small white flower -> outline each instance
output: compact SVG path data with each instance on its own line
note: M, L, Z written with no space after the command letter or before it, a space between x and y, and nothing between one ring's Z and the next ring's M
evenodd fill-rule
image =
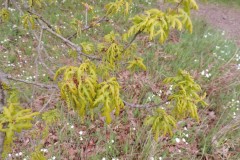
M180 141L180 140L181 139L177 138L175 139L178 144Z
M11 157L13 155L9 154L8 153L8 157Z
M187 142L186 141L183 137L182 140L183 142Z
M73 129L75 127L73 125L69 128Z
M161 157L159 157L159 160L163 160L163 158Z
M150 160L154 160L154 157L150 157Z
M114 143L114 140L111 140L111 143Z
M83 139L84 138L80 137L80 140L83 141Z
M21 156L24 154L21 152L18 153L20 157Z
M53 155L52 160L55 160L57 158L54 156Z
M189 137L189 135L187 134L184 136Z
M16 153L15 156L18 157L19 155L20 154Z
M238 70L240 70L240 64L238 64L237 67Z
M79 134L82 135L83 135L83 131L79 131Z
M105 156L104 158L103 156L102 160L106 160Z
M136 129L134 126L133 130L135 131Z

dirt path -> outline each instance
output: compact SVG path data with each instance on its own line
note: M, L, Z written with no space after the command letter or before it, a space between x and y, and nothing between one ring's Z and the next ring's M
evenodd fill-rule
M225 6L217 4L200 4L199 7L200 8L198 12L196 14L207 21L210 25L226 32L227 39L228 38L235 40L237 45L240 46L240 6L239 8L235 8L227 6Z

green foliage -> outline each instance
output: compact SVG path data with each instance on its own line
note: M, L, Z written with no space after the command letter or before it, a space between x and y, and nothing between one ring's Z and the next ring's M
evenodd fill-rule
M92 120L94 115L93 109L103 104L102 111L102 115L106 117L107 124L111 122L110 114L114 109L117 116L120 110L123 106L123 103L119 96L119 91L120 87L115 78L112 78L105 82L98 83L98 78L96 72L96 67L91 61L87 60L78 67L68 66L61 68L56 72L55 79L63 72L63 80L59 84L61 91L62 98L66 100L68 107L73 109L78 112L83 121L86 114L90 111L91 116Z
M32 153L31 156L31 160L47 160L47 159L42 152L38 151L36 151Z
M145 71L147 69L143 62L143 59L139 57L137 57L133 60L128 62L129 64L127 68L127 69L136 70L138 68L139 68Z
M147 33L149 36L149 40L151 40L155 38L155 37L159 37L159 41L161 44L165 42L168 36L170 29L176 29L180 31L182 30L183 26L191 33L192 31L192 23L190 17L189 18L190 13L190 9L198 9L198 7L194 0L185 0L181 1L176 0L175 3L179 3L179 6L182 6L183 8L170 9L170 8L166 11L165 12L158 9L151 9L147 11L145 11L145 14L137 15L136 16L132 18L133 25L124 36L124 39L141 32Z
M168 100L172 102L171 103L175 105L172 111L172 114L178 119L185 118L189 116L199 121L199 118L197 112L197 105L199 102L202 106L206 106L207 104L203 99L205 98L206 94L202 96L199 95L199 92L201 92L201 88L187 72L185 71L180 70L177 75L178 76L174 77L165 78L164 83L172 84L173 92L173 94L169 96Z
M22 23L25 29L30 29L28 28L35 29L36 28L35 19L39 18L35 15L32 15L27 13L23 15L22 18Z
M116 78L110 78L108 81L100 83L98 89L96 98L93 105L96 106L100 105L98 104L103 104L102 109L101 107L102 113L102 115L106 118L106 122L109 124L110 124L112 119L110 113L115 110L115 115L119 115L120 109L124 107L124 105L122 100L120 97L120 92L119 94L120 88L120 87L117 81L116 82Z
M119 13L123 12L126 16L127 15L129 11L129 7L131 3L131 0L116 0L115 2L111 2L106 5L105 7L107 11L107 14L115 14L121 12Z
M38 112L32 112L31 109L23 109L19 104L18 98L16 92L13 92L10 96L8 100L8 106L3 108L3 112L4 113L0 114L0 131L5 133L6 136L4 142L4 151L2 155L4 158L6 155L6 153L10 151L10 148L12 143L14 139L14 133L17 132L21 132L22 130L29 129L33 126L32 125L31 121L32 121L34 116L38 115Z
M120 62L124 60L124 58L126 58L130 56L134 51L136 48L133 43L131 46L126 49L125 49L121 42L122 42L121 39L120 35L115 33L112 30L110 33L104 36L104 41L106 42L98 44L98 51L103 53L102 56L103 61L104 65L101 69L105 70L105 69L111 70L115 70L118 66L118 62Z
M28 0L28 3L29 7L32 7L36 5L40 7L42 7L42 0Z
M126 48L122 44L122 40L126 41L130 36L137 35L142 32L149 34L149 40L153 40L158 35L160 43L164 43L166 40L171 29L176 29L180 31L185 27L190 32L192 32L192 23L190 17L190 9L198 9L198 7L194 0L176 0L172 1L167 1L178 5L173 9L167 9L165 12L157 9L151 9L145 12L132 18L133 25L121 39L119 34L112 31L108 34L104 36L104 42L97 45L97 49L102 57L102 61L97 67L92 62L88 60L81 64L80 67L67 66L59 69L56 73L56 77L63 72L63 79L59 84L61 91L62 98L65 99L69 108L73 108L80 116L83 120L87 113L90 112L92 119L94 115L94 108L101 107L102 114L105 118L108 125L112 120L111 114L114 110L117 116L124 105L120 97L120 87L115 78L111 78L111 74L110 71L116 71L120 62L129 59L136 48L132 40ZM167 134L172 135L172 131L176 126L176 120L178 120L190 116L195 119L199 120L197 112L197 104L207 105L203 100L205 96L201 97L198 94L201 90L200 86L194 82L193 78L186 71L179 71L178 76L171 78L166 78L163 82L172 84L174 89L172 94L168 98L168 99L174 107L170 109L157 109L154 115L146 118L145 125L151 125L156 139L158 138L160 134L166 135ZM106 5L107 15L117 13L125 6L126 10L128 10L128 2L123 0L116 1ZM146 71L146 68L141 57L136 57L128 63L127 69L135 70L139 68ZM82 42L81 45L84 53L89 54L94 52L94 45L87 42ZM76 31L78 31L77 27L81 26L81 22L74 22ZM102 82L99 82L99 76L102 78Z
M10 16L10 11L9 13L8 9L4 8L0 10L0 17L4 23L5 22L8 21Z
M172 93L168 98L169 101L171 105L168 106L173 106L173 108L166 109L166 110L159 108L155 111L153 116L148 116L145 120L145 125L151 125L152 130L155 134L155 139L156 141L161 133L164 135L168 134L172 135L173 128L177 127L176 126L176 121L190 116L195 119L199 121L199 119L197 111L197 105L199 102L202 106L206 106L208 104L203 100L205 97L205 95L201 96L199 96L199 92L201 91L201 88L194 80L186 71L179 70L178 75L175 77L171 77L164 79L164 83L173 85L172 86ZM170 114L166 112L170 110Z
M72 49L71 48L68 52L68 55L73 58L76 59L78 55L77 51Z
M93 63L96 61L85 60L79 67L71 66L66 66L59 69L55 75L55 79L60 78L59 85L61 96L66 102L68 108L76 111L84 122L86 115L90 115L93 120L94 116L94 110L99 108L107 123L111 123L112 119L111 113L115 111L115 115L119 115L120 110L125 107L123 101L120 97L120 86L114 76L124 61L128 61L127 69L135 71L139 69L146 71L146 67L143 62L142 58L135 55L136 46L133 42L139 33L147 33L150 41L158 37L161 44L167 40L170 30L175 29L181 31L186 28L191 34L193 26L190 17L190 10L199 8L194 0L166 0L165 2L173 3L174 8L169 8L164 11L157 9L151 9L146 11L142 14L137 15L132 18L133 25L129 28L128 32L121 36L113 31L104 36L103 42L96 45L97 49L95 51L95 45L89 42L81 42L80 45L84 54L93 54L98 50L99 63ZM204 97L199 96L201 89L199 85L195 83L192 77L184 71L180 71L176 77L166 78L163 82L173 84L173 93L167 98L174 107L165 109L158 108L153 116L148 116L144 124L152 126L152 130L155 134L155 140L161 135L172 135L173 130L176 126L176 121L189 116L198 120L197 106L200 102L203 106L207 104L203 101ZM123 13L128 14L129 10L130 0L118 0L111 2L105 6L106 12L104 17L118 13ZM26 14L23 17L23 24L25 29L36 28L35 21L38 17L34 15ZM82 28L82 21L74 18L71 22L71 26L75 31L78 38L81 34ZM42 118L48 123L52 123L54 119L57 119L58 115L54 110L43 114ZM29 6L32 7L36 4L41 8L42 0L29 0ZM77 51L71 49L68 54L75 58L78 56ZM124 44L130 36L134 36L133 40L126 46ZM82 3L87 11L93 8L86 3ZM56 31L60 34L60 30ZM95 25L89 25L92 27Z
M172 131L175 127L176 129L176 122L175 118L170 115L168 115L166 111L164 109L158 108L154 113L154 115L152 116L148 116L145 120L144 124L152 126L152 130L155 134L155 138L156 142L157 140L160 135L160 134L165 135L169 133L171 135L173 134Z
M82 30L82 25L83 25L81 20L79 20L75 18L70 22L72 28L76 31L77 35L78 38L81 34Z
M56 109L52 109L54 110L50 110L46 112L45 112L42 114L42 118L47 124L51 124L57 122L60 118L60 112Z
M89 54L93 53L94 49L94 45L91 43L87 42L84 42L80 43L80 44L83 50L83 53L88 54Z

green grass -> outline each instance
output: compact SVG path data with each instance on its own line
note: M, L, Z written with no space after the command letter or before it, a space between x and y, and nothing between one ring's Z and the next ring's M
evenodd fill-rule
M57 95L53 98L44 111L56 108L60 111L61 120L49 127L49 131L45 130L46 124L39 118L33 130L26 131L24 136L22 133L17 140L12 153L23 152L25 157L30 155L35 149L47 148L49 152L44 154L49 158L54 156L58 159L68 158L75 155L89 159L96 160L104 158L109 159L115 158L124 159L149 159L153 156L156 160L160 157L164 158L179 159L196 159L207 158L207 156L216 156L215 151L226 145L231 144L235 147L239 132L237 131L225 134L219 139L219 146L213 148L211 141L214 135L220 132L222 127L228 125L233 118L234 113L239 115L238 104L232 104L232 98L235 102L240 99L240 91L239 77L234 77L234 74L239 75L235 68L238 63L236 59L236 54L240 54L240 52L234 43L225 39L221 32L211 28L203 21L195 20L193 34L184 32L172 34L177 39L177 43L170 41L163 45L159 45L158 42L149 42L143 34L138 37L138 54L142 56L148 69L147 73L139 72L134 76L130 73L123 86L123 96L130 101L139 102L146 102L149 96L156 96L154 101L158 102L160 98L155 95L156 91L163 90L162 80L168 76L175 76L179 69L188 70L195 79L202 87L204 91L208 93L207 98L209 105L208 107L199 109L201 120L200 124L190 119L187 119L181 122L173 137L165 138L160 138L159 142L154 142L152 135L148 128L142 125L144 118L153 111L150 109L135 109L127 108L121 113L119 117L115 117L111 125L107 126L102 118L95 117L95 120L91 121L89 117L86 117L86 122L82 124L77 114L67 109L65 104L60 99ZM0 41L4 41L1 45L5 48L0 57L0 68L9 73L15 75L20 79L31 80L36 73L36 42L26 30L21 28L21 24L17 17L19 16L16 11L12 13L12 19L7 24L0 27ZM68 23L72 21L70 11L80 11L71 13L76 17L84 19L83 6L73 1L74 5L66 1L65 4L54 5L43 10L37 10L37 12L43 12L42 15L55 26L61 26L61 31L64 36L70 35L74 32ZM79 65L77 61L72 58L68 55L68 47L55 37L45 33L43 39L47 52L42 54L45 64L53 71L64 65ZM116 24L105 23L96 29L90 30L87 34L83 32L80 37L72 40L78 44L83 41L99 42L105 34L110 32L113 29L121 33L131 25L126 23L128 18L142 11L142 8L134 7L131 16L123 18L121 14L111 18ZM49 98L52 92L27 86L21 83L15 83L15 86L22 91L21 96L23 103L26 107L31 107L35 110L40 110L44 104L48 103ZM45 67L38 63L39 82L52 83L51 77ZM96 12L88 18L102 14L102 5L109 1L104 0L94 8ZM146 1L140 0L134 3L149 8L155 4L149 5ZM182 143L181 145L176 142L176 138L185 139L189 144ZM208 77L200 74L208 69L212 76ZM209 114L212 110L217 119L211 120ZM240 157L237 153L233 152L232 160ZM22 139L30 141L25 146L21 141ZM48 134L45 138L43 134L44 130ZM16 66L9 66L8 61ZM230 70L232 75L225 75ZM195 148L200 154L194 153ZM18 28L12 29L15 24ZM83 130L83 135L78 134ZM183 128L187 126L187 130Z

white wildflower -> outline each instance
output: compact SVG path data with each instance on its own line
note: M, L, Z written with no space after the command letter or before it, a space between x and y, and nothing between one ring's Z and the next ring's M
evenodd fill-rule
M180 140L181 139L177 138L175 139L178 144L180 141Z

